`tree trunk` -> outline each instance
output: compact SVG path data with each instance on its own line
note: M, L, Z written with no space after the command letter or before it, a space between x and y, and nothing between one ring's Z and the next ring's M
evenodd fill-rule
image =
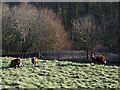
M25 45L23 46L22 51L22 58L24 55L24 53L25 55L32 44L27 45L29 46ZM26 54L25 57L27 57Z
M85 51L87 52L87 59L89 59L89 50Z

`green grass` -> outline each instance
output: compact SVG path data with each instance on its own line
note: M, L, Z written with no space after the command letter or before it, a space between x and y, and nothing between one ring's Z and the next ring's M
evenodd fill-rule
M0 57L1 60L2 58L2 66L7 68L2 69L1 68L2 72L0 75L2 80L2 82L0 82L0 89L5 88L120 88L120 84L118 74L120 73L119 68L120 70L120 66L114 66L100 65L94 64L96 65L92 65L89 63L76 63L64 61L57 61L39 60L39 64L37 67L33 67L29 59L23 59L24 66L16 69L14 68L8 68L6 67L9 66L10 62L13 58L11 57Z

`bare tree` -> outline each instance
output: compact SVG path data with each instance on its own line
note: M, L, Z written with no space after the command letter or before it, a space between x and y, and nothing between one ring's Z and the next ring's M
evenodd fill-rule
M10 26L9 17L10 11L9 6L5 3L3 3L2 6L2 46L3 52L8 52L8 51L10 48L10 44L11 40L10 42L11 35L9 35L13 32L11 31L10 30Z
M16 6L12 8L9 11L8 5L6 8L6 4L4 5L3 3L3 43L5 46L6 49L7 47L9 51L14 52L14 51L17 52L22 52L22 53L27 51L27 49L31 46L31 42L32 42L30 37L30 33L32 30L31 26L33 22L34 24L35 22L34 17L33 17L37 10L32 7L31 5L27 5L27 3L23 3L18 6ZM28 13L27 11L28 9Z
M89 58L88 55L89 51L97 44L98 36L99 36L99 32L97 31L99 31L99 27L97 27L93 18L89 15L88 16L81 18L78 19L73 21L73 27L74 27L72 31L73 36L72 34L74 41L75 45L76 45L80 48L85 50L87 53L87 58Z
M45 35L43 37L41 41L45 40L43 41L46 42L42 44L46 44L41 46L45 47L44 46L46 45L46 50L59 50L57 51L64 50L68 50L71 46L71 45L68 34L65 32L64 27L62 24L62 22L55 13L51 10L46 9L42 9L40 10L41 14L40 14L43 20L42 20L45 26L43 31ZM46 40L43 39L47 38L46 39ZM41 34L43 34L42 32Z
M29 51L38 51L40 47L41 48L45 51L52 50L67 50L69 49L71 44L70 43L68 39L69 39L68 35L65 31L60 19L58 19L57 15L51 10L45 9L41 9L39 10L34 7L31 5L27 3L22 3L19 5L14 7L9 10L9 13L6 14L9 16L5 16L5 21L3 18L3 27L4 31L3 33L6 38L6 39L4 37L3 42L7 45L8 45L10 51L17 52L25 53ZM8 42L6 44L5 40L6 41ZM6 49L6 46L5 47Z
M34 32L34 28L35 30L34 25L35 25L37 20L38 12L36 8L32 6L27 3L21 3L20 5L13 8L11 12L12 12L13 15L10 17L14 20L11 22L15 22L16 27L15 27L17 31L18 32L20 37L18 41L17 41L20 49L18 50L22 50L19 52L25 53L27 52L29 48L33 46L34 42L33 36Z

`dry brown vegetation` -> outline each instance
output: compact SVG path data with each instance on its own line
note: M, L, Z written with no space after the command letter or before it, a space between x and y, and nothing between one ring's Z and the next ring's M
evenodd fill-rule
M43 51L56 50L58 51L63 50L68 50L71 46L67 32L65 31L61 21L55 13L51 10L40 8L42 9L38 9L27 3L21 3L20 5L12 7L10 10L7 4L3 4L3 22L4 20L3 27L3 49L6 49L5 53L6 52L18 52L23 53L37 51L38 51L40 47Z

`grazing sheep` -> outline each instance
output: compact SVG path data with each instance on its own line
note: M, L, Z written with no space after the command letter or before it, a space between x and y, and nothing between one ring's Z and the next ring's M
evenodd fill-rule
M106 63L106 59L107 61L106 57L100 54L99 55L91 54L91 60L94 62L101 62Z
M15 58L17 59L12 60L10 64L10 67L16 67L14 68L19 67L22 65L22 60L19 58Z
M32 56L31 61L34 67L35 66L38 64L38 58L37 57L33 57Z

